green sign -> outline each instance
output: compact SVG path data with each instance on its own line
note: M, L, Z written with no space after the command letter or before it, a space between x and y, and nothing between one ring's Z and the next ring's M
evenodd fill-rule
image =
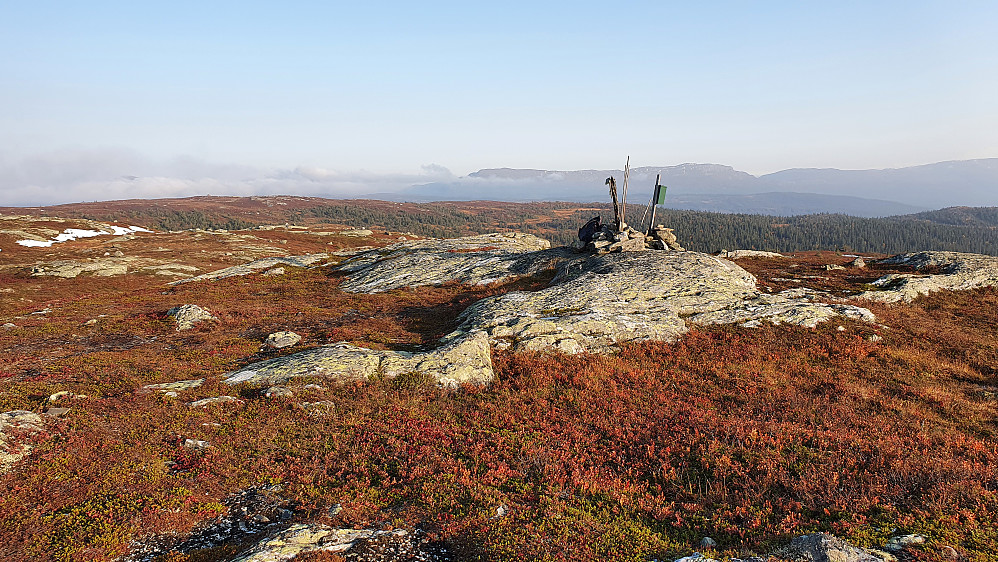
M656 185L655 191L654 204L657 205L664 205L665 201L667 186L661 185Z

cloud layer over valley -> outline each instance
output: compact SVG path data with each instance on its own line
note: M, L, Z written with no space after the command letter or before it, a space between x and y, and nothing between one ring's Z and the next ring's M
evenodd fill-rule
M395 193L416 184L451 181L455 177L444 167L431 164L414 173L373 173L362 170L347 171L311 166L300 166L293 168L273 168L219 164L189 157L180 157L165 161L155 161L126 150L64 150L17 158L0 153L0 205L17 206L38 206L87 201L184 197L198 195L226 195L241 196L286 194L335 198Z

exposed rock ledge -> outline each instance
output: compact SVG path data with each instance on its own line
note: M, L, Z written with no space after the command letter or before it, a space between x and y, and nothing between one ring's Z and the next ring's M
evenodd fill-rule
M278 265L287 265L297 267L308 267L320 261L327 259L330 255L323 253L298 256L270 257L256 260L243 264L218 270L197 276L174 281L170 285L180 284L197 281L216 280L236 276L248 275L258 271L266 270Z
M575 253L565 248L550 249L550 242L532 235L519 233L497 233L461 238L406 241L383 248L363 252L341 264L339 269L350 274L340 286L343 291L359 293L376 293L406 287L437 285L453 281L474 285L486 284L532 274L551 268L558 262L572 257Z
M524 234L495 234L448 240L421 240L361 253L340 268L350 273L340 288L350 291L375 293L401 287L434 284L455 280L470 283L486 283L555 267L559 270L550 287L534 292L514 292L480 301L462 313L459 329L445 337L439 350L418 354L373 350L342 344L327 346L254 364L226 376L226 382L276 385L298 376L316 374L344 380L397 375L415 371L427 373L442 384L487 383L493 379L489 344L501 349L575 352L611 352L619 343L646 340L671 341L688 331L689 324L740 324L753 327L763 322L792 324L811 327L837 316L875 322L870 310L845 304L815 302L811 298L819 293L793 290L773 295L757 291L755 277L731 261L695 252L629 252L594 256L581 255L568 248L549 249L546 241Z
M998 286L998 257L976 254L952 252L917 252L893 256L877 262L883 264L912 266L915 270L939 270L934 274L889 274L872 283L882 290L874 290L861 293L854 298L885 302L910 302L916 298L940 290L965 290L984 287Z
M432 352L415 353L375 350L344 344L329 345L253 364L244 369L230 373L224 379L225 383L234 384L244 382L254 385L277 385L299 376L314 375L327 376L341 380L358 380L382 376L390 378L413 372L426 373L443 386L455 386L466 383L483 384L491 382L494 377L488 339L482 332L450 343Z
M835 316L843 316L868 321L876 320L867 309L849 305L814 302L802 291L787 291L773 296L757 291L755 277L731 261L695 252L637 252L600 255L563 264L551 287L535 292L515 292L483 300L469 307L460 318L463 322L457 331L446 337L450 341L484 329L499 348L513 347L516 351L554 349L564 352L607 352L621 342L648 340L670 341L686 332L689 324L721 324L738 323L752 326L764 321L812 327Z

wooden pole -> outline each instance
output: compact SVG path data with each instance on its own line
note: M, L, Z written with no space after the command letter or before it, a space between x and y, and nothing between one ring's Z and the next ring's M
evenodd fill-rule
M613 202L614 218L615 222L614 227L619 233L619 228L621 221L621 217L618 205L617 190L615 180L612 176L606 179L605 184L610 186L610 194Z
M647 233L650 235L655 226L655 219L657 207L657 203L659 198L660 182L660 173L656 175L655 185L653 189L652 207L651 212L651 217Z

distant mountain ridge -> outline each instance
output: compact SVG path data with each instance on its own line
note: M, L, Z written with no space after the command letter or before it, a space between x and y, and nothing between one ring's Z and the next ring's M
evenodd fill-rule
M984 206L998 204L998 158L944 162L904 168L875 170L791 169L757 177L726 165L689 163L672 166L631 168L628 202L643 204L650 197L656 174L661 174L661 183L669 187L666 206L681 209L786 215L817 213L841 213L867 217L898 215L957 205ZM623 170L574 170L570 171L502 168L488 168L451 181L415 185L398 195L412 200L601 201L609 197L603 181L612 174L622 189Z

